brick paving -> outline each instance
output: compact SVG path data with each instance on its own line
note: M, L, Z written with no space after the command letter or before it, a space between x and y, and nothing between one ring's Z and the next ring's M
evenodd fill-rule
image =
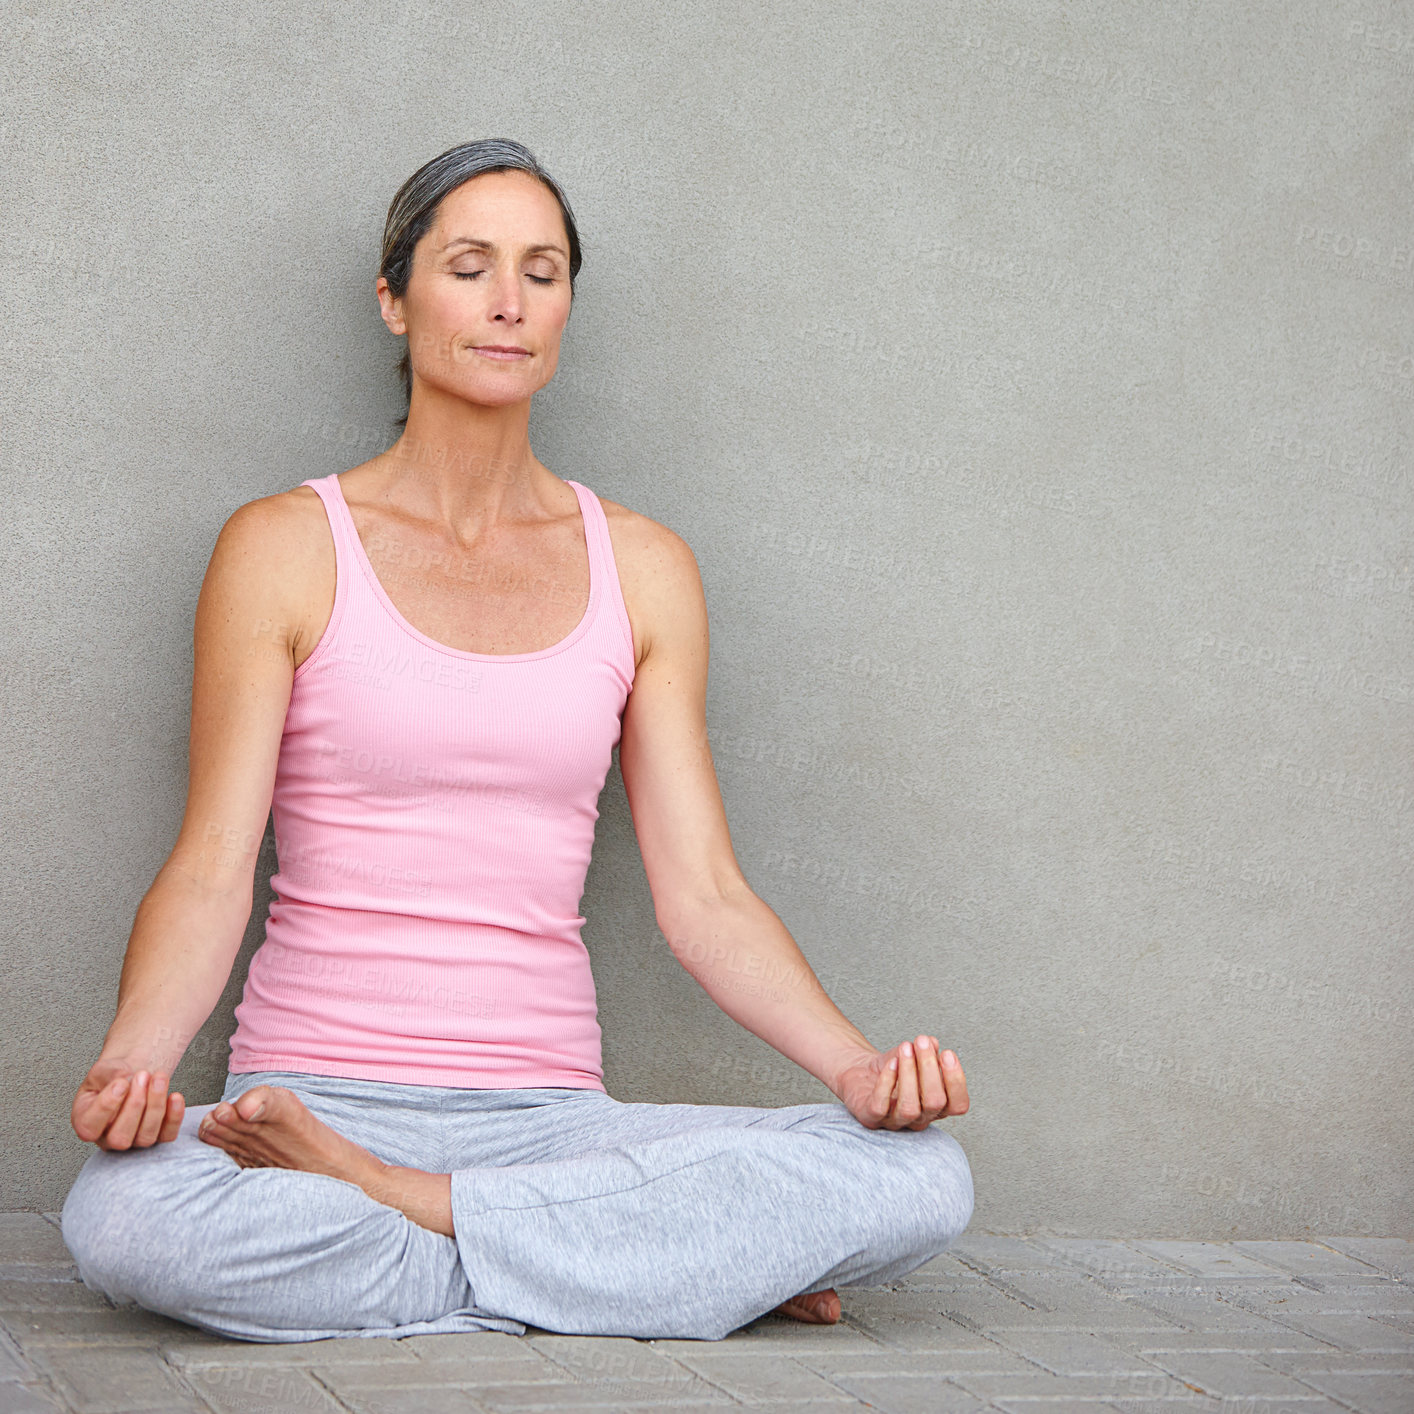
M132 1307L115 1307L80 1284L53 1214L0 1213L0 1414L112 1414L207 1411L211 1414L489 1414L501 1411L719 1410L740 1407L833 1414L870 1408L894 1414L1082 1414L1097 1409L1149 1414L1414 1414L1414 1242L1399 1238L1329 1237L1306 1241L1166 1241L996 1235L970 1229L949 1253L888 1287L845 1289L841 1323L820 1328L768 1314L719 1342L564 1336L542 1331L266 1344L225 1339Z

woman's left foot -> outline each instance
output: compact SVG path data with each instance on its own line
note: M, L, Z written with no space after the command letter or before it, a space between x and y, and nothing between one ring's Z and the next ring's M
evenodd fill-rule
M259 1084L230 1102L222 1101L200 1122L198 1137L230 1154L241 1167L279 1167L327 1175L352 1183L367 1191L377 1186L388 1168L371 1153L319 1120L290 1089Z
M801 1294L774 1308L776 1312L808 1323L833 1324L839 1321L841 1312L840 1299L833 1288L827 1288L819 1291Z

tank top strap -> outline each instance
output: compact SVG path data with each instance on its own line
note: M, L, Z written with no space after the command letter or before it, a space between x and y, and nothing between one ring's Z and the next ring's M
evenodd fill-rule
M352 542L351 537L356 540L357 532L337 481L337 472L324 477L307 479L299 484L311 487L320 497L324 504L334 538L338 567L342 570L346 561L351 563Z
M587 535L587 546L591 557L592 593L600 597L598 612L602 616L606 611L622 641L627 679L632 682L635 667L632 631L623 595L605 512L597 494L577 481L566 479L576 492L579 499Z
M321 499L331 531L335 555L335 573L334 600L329 620L319 641L313 650L295 671L296 680L301 678L322 659L338 651L332 647L346 618L364 611L362 607L353 607L360 577L353 568L358 563L349 539L357 534L337 483L337 473L321 478L308 478L298 484L310 487Z

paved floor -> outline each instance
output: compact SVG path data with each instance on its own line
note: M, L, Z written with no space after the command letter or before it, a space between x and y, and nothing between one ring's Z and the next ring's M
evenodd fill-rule
M1033 1414L1120 1410L1136 1414L1323 1414L1410 1414L1414 1409L1414 1242L1394 1238L1324 1238L1306 1242L1197 1242L998 1236L970 1229L948 1254L889 1287L843 1291L843 1321L827 1328L767 1315L719 1342L566 1336L539 1332L262 1344L227 1340L133 1308L115 1308L79 1283L52 1214L0 1213L0 1410L124 1414L128 1411L306 1411L310 1414L468 1414L476 1411L765 1408L834 1414L867 1407L896 1414L963 1414L986 1410Z

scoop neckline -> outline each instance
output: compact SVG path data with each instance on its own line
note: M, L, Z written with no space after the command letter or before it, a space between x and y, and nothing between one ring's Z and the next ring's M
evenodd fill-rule
M587 632L599 597L600 577L597 570L589 514L585 501L589 489L566 477L565 482L575 490L589 565L590 587L587 604L580 620L567 636L546 648L523 653L507 654L484 653L458 649L435 640L411 624L392 601L373 567L363 544L342 489L340 473L329 474L353 543L353 552L373 591L395 623L420 643L433 650L456 658L481 662L502 663L531 661L552 656L570 647Z

